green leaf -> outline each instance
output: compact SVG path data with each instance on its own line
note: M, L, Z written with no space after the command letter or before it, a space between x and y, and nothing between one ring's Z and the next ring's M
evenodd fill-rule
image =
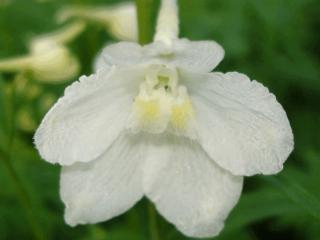
M243 194L241 197L240 201L236 207L232 212L226 223L224 233L234 232L232 231L238 230L256 222L272 217L282 215L293 212L297 211L296 205L288 202L288 198L278 190L273 188L266 188L255 191Z
M275 186L279 188L295 203L303 209L309 214L319 221L320 221L320 200L314 195L306 189L304 188L296 181L288 175L284 175L276 177L272 176L262 177L264 179Z

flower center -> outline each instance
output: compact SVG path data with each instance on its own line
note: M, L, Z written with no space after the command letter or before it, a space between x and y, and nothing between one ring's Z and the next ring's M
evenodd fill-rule
M179 85L179 75L176 68L165 65L152 65L147 69L144 81L140 85L138 96L134 99L132 112L130 120L130 129L135 132L144 131L152 133L161 133L166 130L168 130L176 134L189 135L190 124L194 114L192 105L185 86Z

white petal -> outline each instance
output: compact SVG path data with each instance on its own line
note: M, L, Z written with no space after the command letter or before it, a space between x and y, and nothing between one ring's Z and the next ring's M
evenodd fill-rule
M101 57L103 58L106 64L111 65L122 65L120 66L126 65L143 64L146 62L146 58L144 57L142 52L142 48L139 44L131 42L120 42L118 43L112 44L107 46L103 49Z
M94 72L97 72L102 69L105 70L103 69L108 69L110 70L112 66L110 64L106 63L102 54L102 52L99 52L95 57L94 61L93 62L93 68Z
M145 64L170 64L179 67L189 69L190 71L201 72L209 72L217 66L224 57L224 50L219 44L213 41L190 41L186 39L175 39L171 47L161 42L156 42L142 47L136 43L124 42L113 44L105 48L102 55L106 63L110 65L122 65Z
M212 159L222 167L237 175L272 174L279 172L282 168L285 161L293 149L293 137L291 128L285 112L281 105L277 101L274 95L267 90L263 85L255 81L251 81L247 76L235 72L224 74L220 73L204 74L203 75L187 73L182 73L183 77L186 80L194 108L198 124L198 128L199 140Z
M109 149L96 160L89 163L77 163L71 166L63 167L60 184L60 193L62 200L66 206L65 219L68 224L72 226L79 224L95 223L105 221L123 213L129 209L143 196L142 185L142 170L141 165L143 161L143 157L140 146L133 137L122 133L117 140L113 143Z
M114 68L109 72L100 70L97 74L86 77L81 77L79 82L75 82L65 90L65 94L53 107L46 115L35 135L35 143L42 157L49 162L65 165L70 165L76 162L86 162L94 159L100 155L112 143L119 133L124 127L131 108L133 96L137 93L138 82L142 77L142 72L138 68L125 70Z
M242 189L242 177L237 177L222 169L211 160L199 144L188 139L180 137L167 137L156 142L150 147L144 175L144 190L146 194L155 204L157 209L166 219L174 224L178 229L186 235L193 237L209 237L216 236L220 232L224 225L224 221L238 200Z
M209 72L213 70L222 60L224 56L224 50L219 44L214 41L190 41L186 39L179 39L174 42L174 58L170 62L175 65L190 70L188 71L201 72Z

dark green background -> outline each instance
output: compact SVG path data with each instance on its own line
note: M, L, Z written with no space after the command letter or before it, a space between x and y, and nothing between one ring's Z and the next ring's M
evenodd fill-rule
M203 39L215 39L226 49L225 59L218 68L219 71L240 71L261 82L273 92L286 110L292 126L295 138L295 149L286 163L283 172L276 176L257 176L245 179L244 191L240 201L227 220L225 229L217 239L236 239L241 240L272 239L320 239L320 1L313 0L180 0L181 35L194 40ZM65 86L75 80L53 85L37 82L31 79L27 86L19 90L19 83L13 82L14 74L0 74L0 239L35 239L29 219L35 218L39 234L43 234L43 239L116 240L150 240L150 236L147 203L145 199L127 213L108 222L91 226L69 227L63 222L63 206L59 199L58 190L59 168L42 161L34 148L32 140L33 132L24 130L16 115L22 110L28 112L34 124L38 124L46 111L43 105L44 97L49 95L57 97L62 94ZM83 3L92 5L107 4L117 1L97 0L62 1L0 0L0 58L27 53L26 42L35 35L59 28L53 19L57 10L67 4L74 3ZM84 33L70 46L81 62L83 74L90 74L93 57L107 41L113 41L101 25L90 24ZM186 239L161 217L157 216L160 240ZM42 88L38 97L29 97L27 88L35 85ZM23 197L22 187L27 191L28 199ZM16 185L15 175L23 186ZM14 167L10 171L8 161Z

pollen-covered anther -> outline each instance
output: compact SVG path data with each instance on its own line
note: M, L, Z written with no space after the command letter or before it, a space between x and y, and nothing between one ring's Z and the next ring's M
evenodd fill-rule
M176 68L163 65L152 65L147 69L144 81L141 83L138 96L134 100L132 113L131 115L129 128L134 132L144 131L152 133L160 133L168 129L170 131L177 134L187 134L190 121L193 117L193 111L192 104L189 98L186 87L178 84L178 72Z
M171 110L171 115L170 122L173 128L177 129L178 130L182 130L187 128L189 119L193 117L194 114L192 104L190 100L187 95L185 87L181 87L181 92L185 92L185 94L182 94L186 97L182 97L181 100L172 105Z

